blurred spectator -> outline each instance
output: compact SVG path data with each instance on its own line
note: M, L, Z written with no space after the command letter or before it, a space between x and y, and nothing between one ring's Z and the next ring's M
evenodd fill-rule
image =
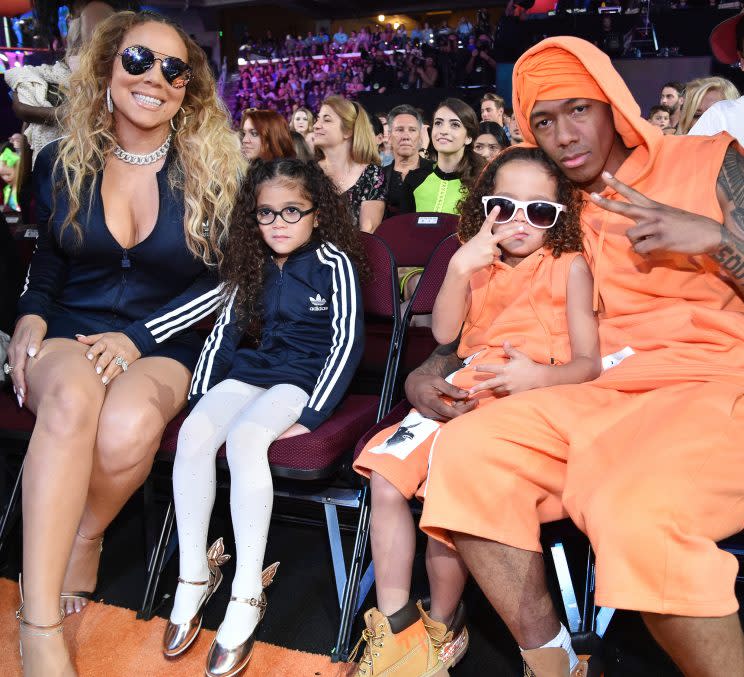
M3 183L2 192L2 210L7 211L15 212L20 211L18 199L18 191L20 172L19 173L21 156L10 148L6 146L0 155L0 179Z
M365 111L359 104L347 100L340 96L332 96L324 100L314 127L314 141L316 150L322 155L320 165L324 171L334 182L340 193L347 196L354 221L364 231L373 233L382 220L385 206L385 191L384 178L370 120Z
M661 105L651 106L648 121L652 124L662 129L666 129L667 127L671 127L670 118L671 112L668 107Z
M290 130L300 133L303 137L310 133L314 124L314 117L312 112L308 108L300 106L293 114L289 126Z
M477 48L470 53L470 58L465 67L467 76L466 83L471 86L489 86L495 84L496 76L496 62L495 57L491 49L491 41L488 35L482 34L478 37Z
M295 157L304 162L312 161L314 158L313 153L306 141L305 136L296 131L292 130L290 133L295 152Z
M685 89L685 96L677 132L679 134L687 134L704 112L717 102L725 100L734 100L739 98L739 93L735 86L729 80L719 77L699 78L687 83Z
M393 77L390 66L387 62L385 53L375 47L371 47L370 53L372 60L367 66L365 70L364 83L370 90L381 94L386 92L393 82Z
M409 105L403 104L392 109L387 117L390 125L390 139L393 158L393 162L384 169L386 191L387 195L385 218L400 213L404 202L404 181L409 172L421 168L430 171L433 166L432 162L421 157L419 153L422 143L421 135L424 126L422 117L416 109ZM410 205L409 199L405 204Z
M495 122L486 121L479 124L479 134L475 140L473 148L475 152L489 162L502 150L510 145L509 140L503 127Z
M241 120L241 146L244 157L250 161L258 158L267 161L279 158L288 158L295 157L295 151L288 124L284 118L279 113L269 110L262 110L248 109L243 112Z
M432 88L438 86L439 72L435 64L434 59L430 56L428 56L422 60L418 59L413 73L418 77L419 88Z
M512 115L509 119L509 124L508 129L510 137L512 144L516 144L524 142L524 138L519 127L519 124L517 119L516 114L512 114Z
M481 110L481 120L484 122L495 122L502 126L504 125L504 118L505 102L504 98L494 93L489 92L485 94L481 101L480 112Z
M422 39L422 43L432 46L434 45L435 38L435 34L433 29L428 22L425 22L421 31Z
M457 33L462 41L465 42L469 36L473 33L474 29L472 24L464 17L460 17L457 28Z
M477 11L476 20L476 30L478 34L482 34L491 35L492 28L490 22L490 17L487 8L482 8Z
M341 51L344 49L350 37L343 31L343 27L340 25L337 31L333 37L333 44Z
M393 156L390 143L390 127L387 113L376 113L375 116L382 126L382 140L379 149L381 161L381 165L384 167L390 164L393 160Z
M660 105L666 106L670 111L670 125L677 128L679 125L681 109L684 102L685 92L685 87L682 83L675 81L671 81L663 84L660 95Z

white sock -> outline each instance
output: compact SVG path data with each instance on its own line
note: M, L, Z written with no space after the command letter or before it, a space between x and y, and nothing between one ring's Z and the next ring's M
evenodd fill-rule
M264 389L229 379L218 384L202 397L181 427L173 473L174 500L179 540L179 574L185 581L207 581L209 576L206 557L208 529L215 497L216 483L215 457L218 450L225 441L230 425L237 417ZM196 613L198 606L206 591L207 585L178 584L170 619L177 624L188 622Z
M566 651L569 657L569 672L575 668L578 663L578 658L572 646L570 634L561 622L560 631L552 640L538 648L544 648L561 647Z
M231 427L227 437L227 457L231 475L231 513L236 542L236 572L232 587L232 595L244 599L259 599L262 591L261 576L273 502L273 485L267 455L268 448L275 439L297 421L308 400L308 395L296 386L282 384L273 387L260 395L240 415ZM259 618L259 609L246 603L229 602L224 620L217 633L217 640L228 649L234 648L245 641L255 629Z

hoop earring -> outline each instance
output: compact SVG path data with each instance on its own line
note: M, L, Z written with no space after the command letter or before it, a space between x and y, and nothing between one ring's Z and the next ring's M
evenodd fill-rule
M107 86L106 93L107 105L107 109L109 113L113 113L113 102L111 96L111 91L110 86Z
M183 107L179 107L179 111L183 113L183 120L180 126L176 127L174 123L175 115L174 117L170 119L170 123L171 129L175 132L177 132L180 127L186 119L186 115L185 111Z

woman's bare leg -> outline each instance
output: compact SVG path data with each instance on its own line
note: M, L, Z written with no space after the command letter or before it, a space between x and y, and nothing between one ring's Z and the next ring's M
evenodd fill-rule
M120 374L109 384L101 411L93 459L93 467L86 504L78 529L83 538L76 538L65 576L63 589L67 591L92 591L96 584L100 555L99 538L130 497L143 483L149 473L165 427L185 405L191 376L188 369L175 360L163 357L151 357L138 360L131 365L126 373ZM78 611L85 605L85 601L78 598L65 603L67 613Z
M44 625L56 623L60 617L59 599L65 569L83 509L91 475L92 461L99 415L104 397L104 387L84 354L86 347L68 339L51 339L42 344L38 357L29 360L26 371L28 387L27 404L37 418L26 456L23 478L23 554L24 616L31 624ZM21 633L24 653L24 675L44 677L75 674L68 658L62 635L42 636L25 631Z

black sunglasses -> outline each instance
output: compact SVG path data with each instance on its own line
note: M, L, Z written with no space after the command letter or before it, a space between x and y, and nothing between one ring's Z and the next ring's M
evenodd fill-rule
M185 87L192 77L192 68L179 58L165 55L161 58L155 56L155 52L149 48L138 45L134 45L124 49L121 53L116 54L121 57L123 67L130 75L140 75L151 69L157 60L161 62L161 70L164 77L171 86L178 89Z

